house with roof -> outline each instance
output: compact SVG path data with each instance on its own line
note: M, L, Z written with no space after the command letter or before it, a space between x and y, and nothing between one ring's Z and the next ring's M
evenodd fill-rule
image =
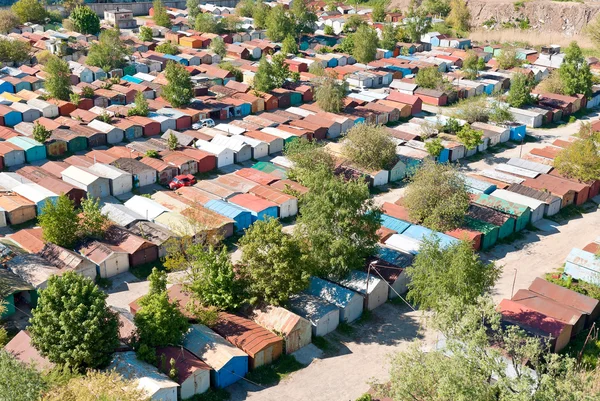
M129 263L129 254L124 250L117 246L111 245L98 241L92 241L78 248L77 251L82 255L94 263L96 267L96 271L98 275L103 278L109 278L118 274L128 271L130 266Z
M171 239L176 237L175 234L165 227L156 223L142 220L135 223L128 228L135 235L153 243L158 247L158 257L160 258L165 257L167 253L165 244Z
M254 321L263 327L271 331L279 334L285 340L285 353L290 354L311 343L312 327L310 322L306 319L290 311L278 306L266 306L262 308L257 308L252 311L251 316Z
M314 277L311 277L308 289L305 292L310 295L318 297L338 307L340 311L339 317L340 323L345 322L349 323L357 319L361 316L363 309L363 298L357 293L329 281Z
M158 259L158 247L153 243L135 235L126 229L115 225L114 225L104 232L103 241L128 253L129 266L132 267L152 262Z
M36 141L32 138L21 136L10 138L6 141L21 149L25 152L25 156L26 162L33 162L46 159L46 147L42 144Z
M132 174L111 165L100 163L96 163L88 168L89 171L99 176L108 179L110 188L111 195L115 196L130 192L133 190L133 179Z

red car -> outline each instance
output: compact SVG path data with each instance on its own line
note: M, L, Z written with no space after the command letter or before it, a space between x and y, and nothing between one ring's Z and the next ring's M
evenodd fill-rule
M185 175L179 175L173 178L169 184L169 188L173 190L186 186L191 186L195 184L196 183L196 179L193 175L189 174Z

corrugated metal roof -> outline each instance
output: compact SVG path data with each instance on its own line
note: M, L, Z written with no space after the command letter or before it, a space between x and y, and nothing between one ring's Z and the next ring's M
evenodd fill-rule
M162 389L169 389L179 387L179 385L160 372L153 366L138 359L135 352L129 351L121 353L115 353L112 361L108 368L114 370L126 379L136 381L138 387L146 391L151 395L155 394Z
M135 195L123 204L124 206L140 215L144 219L149 220L153 220L161 214L170 210L168 209L156 201L147 198L142 196Z
M512 300L546 315L568 324L575 325L581 319L583 312L568 306L562 305L557 302L528 290L520 289L512 298Z
M251 357L255 357L256 354L266 349L279 343L283 344L283 339L277 336L268 330L260 326L256 323L246 318L228 313L222 312L219 315L219 321L213 326L213 330L233 344L245 352Z
M576 279L585 281L593 284L600 285L600 261L596 258L595 254L581 250L582 249L573 248L567 257L566 260L564 272Z
M524 205L498 198L492 195L478 194L480 195L474 195L473 201L478 204L491 208L495 210L515 216L520 216L528 212L530 208Z
M248 193L246 194L240 194L232 197L228 201L234 204L257 213L259 213L273 207L278 208L278 206L274 202L264 199L252 194Z
M510 165L533 171L544 174L548 174L552 170L552 166L547 165L523 159L517 158L512 158L507 161L507 165Z
M600 300L595 299L576 292L555 284L551 283L540 278L535 278L532 284L529 286L529 290L554 300L561 304L569 306L584 312L589 315L593 315L600 305Z
M375 290L377 286L383 285L382 280L378 278L375 274L370 274L360 271L353 270L349 273L347 277L338 281L341 285L363 295L367 295L371 293Z
M409 237L417 240L422 241L426 238L434 236L438 238L443 248L448 247L458 243L459 242L457 239L443 233L440 233L419 225L411 225L403 234Z
M405 230L409 228L411 224L407 222L390 216L382 213L381 218L381 225L400 234L402 234Z
M205 207L218 213L222 215L230 218L235 219L242 214L249 214L249 212L234 204L229 203L221 200L211 200L205 204Z
M506 190L531 198L539 200L545 203L550 204L556 201L560 202L560 198L557 197L548 192L542 191L519 184L511 184Z
M394 234L385 241L385 245L394 249L407 253L415 255L418 254L421 245L421 241L407 236L402 234Z
M507 299L505 299L500 302L497 309L502 315L504 320L514 323L526 329L536 332L537 334L550 335L554 338L558 338L564 329L565 328L565 324L559 321L518 303Z
M489 170L484 170L480 172L480 175L496 180L510 184L515 184L513 183L521 184L526 180L509 174L507 174L497 171L487 169Z
M284 335L289 335L294 331L303 326L307 329L310 325L310 322L294 313L278 306L265 306L267 307L254 309L252 312L252 319L262 326L276 333L280 333Z
M495 166L495 170L505 173L523 177L531 178L535 178L541 173L507 164L499 164Z
M200 324L193 324L184 338L183 345L193 353L210 365L214 370L219 370L228 364L232 358L248 358L245 353L205 326Z
M340 308L345 308L351 301L355 297L360 296L352 291L336 284L316 277L311 277L309 288L305 291L309 294L324 299Z

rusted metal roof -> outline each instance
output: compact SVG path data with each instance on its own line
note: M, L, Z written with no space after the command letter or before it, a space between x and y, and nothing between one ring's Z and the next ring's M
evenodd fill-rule
M31 343L31 338L29 332L22 330L3 348L8 352L14 356L18 360L26 364L35 363L36 369L43 370L54 368L54 364L44 357L35 349Z
M257 185L249 191L252 194L275 203L278 205L282 205L284 203L295 199L295 197L284 193L274 188L268 186L262 185Z
M568 306L563 305L555 301L528 290L524 289L520 289L513 295L512 300L536 311L567 324L576 325L582 317L586 319L583 312Z
M280 180L269 185L269 186L277 189L281 191L287 190L291 190L297 192L302 195L307 193L309 190L308 188L294 181L287 179L283 179L285 180Z
M568 325L556 319L550 317L533 309L511 300L503 299L496 309L502 314L503 320L516 324L521 327L547 336L549 335L554 338L558 338Z
M540 174L536 179L528 179L523 182L523 185L540 190L548 191L553 194L562 197L569 193L570 191L579 192L585 189L586 185L550 175L546 174Z
M10 234L8 237L26 251L30 253L38 253L42 251L45 245L42 238L43 232L42 228L22 229L13 234Z
M530 151L531 154L537 156L542 157L548 159L555 159L562 149L554 146L547 146L543 148L535 148Z
M235 196L230 199L230 203L231 202L242 207L250 210L254 212L261 212L271 207L279 207L275 203L252 194L248 193L246 194L240 194Z
M264 185L268 185L278 180L279 178L267 173L262 172L262 171L250 168L243 168L235 172L236 175L247 179L253 181L258 184Z
M256 323L248 319L228 313L223 312L219 314L219 320L216 325L212 327L213 330L253 358L260 352L265 349L273 346L282 348L283 344L283 340L268 330L262 327Z
M546 297L552 299L561 304L569 306L584 312L589 315L594 315L600 306L600 301L552 283L536 277L533 283L529 286L529 290Z
M175 381L180 384L184 382L198 370L204 370L209 371L212 369L206 363L184 348L182 347L166 346L168 347L160 347L156 349L157 360L159 361L163 358L167 362L167 366L159 366L159 369L168 374L171 367L170 362L173 358L175 362L176 376L177 376Z
M187 199L193 202L201 205L205 205L208 201L216 199L220 199L222 198L195 186L190 187L182 187L176 190L175 192Z

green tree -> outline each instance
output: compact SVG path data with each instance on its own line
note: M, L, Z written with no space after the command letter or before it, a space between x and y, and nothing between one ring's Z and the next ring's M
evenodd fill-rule
M503 124L514 121L514 117L512 113L509 109L509 105L498 102L493 102L489 107L489 121L494 122L499 124Z
M262 92L267 92L273 89L282 87L282 86L286 79L290 78L291 74L289 67L285 62L285 55L280 53L279 53L271 57L271 63L263 56L260 61L253 83L255 90Z
M266 29L267 25L266 21L271 9L270 7L264 4L262 0L257 0L252 15L254 26L257 29Z
M77 6L72 12L69 18L73 21L75 27L77 32L84 34L96 34L100 32L100 20L96 13L88 6Z
M305 183L311 190L302 197L302 213L298 219L294 234L300 243L306 244L308 251L308 259L312 273L322 277L342 278L352 270L363 268L366 257L374 253L378 238L376 232L380 227L381 211L375 206L366 183L360 180L345 181L342 177L335 176L327 169L314 166L311 174L312 178Z
M377 51L378 39L376 31L372 28L366 25L362 25L357 30L354 36L354 46L352 54L359 63L368 63L374 60Z
M467 51L467 57L464 59L462 69L464 73L465 78L472 80L477 79L479 72L485 68L485 64L482 58L480 58L472 51Z
M565 57L559 69L559 75L562 83L563 93L570 96L577 94L582 94L587 97L591 97L593 81L589 65L585 59L581 50L576 41L573 41L565 50Z
M118 28L105 30L100 34L98 42L92 43L86 61L88 65L99 67L106 71L109 71L118 68L122 68L126 63L125 57L131 54L130 49L124 44L120 38L120 32Z
M450 117L446 122L444 125L443 131L448 133L455 134L459 131L461 127L459 121L454 118Z
M322 63L318 62L313 62L309 67L309 72L317 77L321 77L325 75L326 74L326 70Z
M201 15L200 4L200 0L186 0L186 8L188 12L188 20L189 24L193 27L195 24L195 19L200 13Z
M396 27L391 24L386 24L383 29L382 34L382 38L380 42L380 47L392 51L396 48L397 42L397 35L398 31Z
M479 130L473 129L468 123L463 125L457 133L457 137L460 143L461 143L469 150L475 149L479 145L483 143L482 138L483 133Z
M93 238L100 239L104 235L109 223L108 215L101 212L100 202L98 198L93 198L88 195L81 203L82 213L82 217L78 224L79 228L79 236L82 238Z
M82 97L87 98L93 98L95 95L94 89L90 86L86 86L82 88L82 92L81 93Z
M531 94L531 91L533 87L533 83L531 79L523 73L517 73L512 76L510 90L507 97L507 101L511 107L520 107L526 105L531 104L534 100Z
M177 45L172 43L172 42L168 40L156 46L155 50L158 52L171 55L176 55L180 53L179 48Z
M76 377L69 380L66 384L54 387L48 393L44 395L43 401L94 401L103 400L110 401L114 400L123 401L148 401L145 391L136 388L136 383L125 379L120 375L114 371L106 372L92 371L88 371L85 376Z
M46 385L39 371L33 366L22 362L18 360L6 351L0 348L0 374L2 378L0 381L0 399L4 400L19 401L28 401L40 399L41 394L46 390Z
M379 0L373 4L371 16L373 22L382 22L385 20L387 3L386 1Z
M409 9L408 16L407 20L403 28L403 31L406 36L405 40L406 39L410 42L416 43L420 41L422 35L430 31L431 25L431 19L422 10L416 9L413 7Z
M149 105L147 100L144 96L143 93L138 91L136 94L134 101L134 106L129 109L127 115L130 116L147 116L149 112Z
M19 40L15 40L0 38L0 62L10 62L17 63L28 62L31 58L31 46L28 42L24 42Z
M6 34L16 27L20 24L20 20L18 16L14 12L10 10L0 10L0 33Z
M440 139L438 138L433 138L430 140L425 142L425 148L429 155L430 155L437 158L441 153L444 149L444 147Z
M290 17L294 24L294 30L295 34L299 37L303 34L310 34L314 33L315 24L318 18L315 14L307 5L306 0L293 1L290 10Z
M235 8L236 15L240 17L251 18L253 14L254 10L255 4L254 0L243 0L239 2L238 3Z
M241 21L237 16L233 15L228 15L221 19L219 22L222 31L233 33L238 32L240 31Z
M423 162L410 178L410 182L407 187L403 203L407 209L411 219L433 230L443 232L455 229L461 226L469 204L470 198L464 180L455 166L447 164L439 164L428 160Z
M165 71L165 76L168 82L163 88L162 96L174 107L181 107L187 105L194 96L193 89L193 84L191 80L190 75L183 65L172 61L167 64Z
M214 34L220 33L220 27L214 17L209 13L201 13L196 16L195 20L195 24L194 26L196 31L207 33L216 33Z
M33 139L40 143L44 143L51 137L52 133L51 131L46 129L43 125L36 121L34 124L33 129Z
M139 31L139 39L145 42L149 42L153 40L153 35L152 30L150 27L142 26Z
M357 31L359 27L367 25L367 24L360 16L356 14L351 14L346 20L344 24L343 31L345 33L355 32Z
M322 72L315 70L311 70L312 73L318 76L313 79L315 86L315 99L320 108L326 112L337 113L341 112L344 108L344 102L348 86L345 80L341 81L337 79L337 75L334 71L326 72L323 68L322 75L318 75ZM313 65L322 65L316 61Z
M156 25L169 28L171 27L171 21L168 14L165 6L162 0L153 0L153 19Z
M445 22L457 31L464 32L468 32L470 29L470 22L471 16L467 4L465 0L450 0L450 11Z
M508 69L516 67L521 65L522 61L518 59L518 57L515 48L506 46L501 49L500 54L496 56L496 60L499 68L504 69Z
M71 93L69 97L69 101L76 106L78 106L81 100L81 96L77 93Z
M389 168L397 161L396 148L396 144L383 126L365 123L356 125L347 132L345 141L343 143L343 155L357 165L371 171L376 171Z
M168 138L167 143L168 146L170 150L174 151L175 150L178 148L179 144L177 137L171 132Z
M211 40L210 49L216 54L223 58L225 57L227 52L225 44L222 38L218 36Z
M421 87L431 89L442 90L446 89L449 84L443 75L438 69L439 68L433 66L431 67L420 68L417 73L415 79L415 83Z
M75 244L77 240L77 232L79 224L79 219L73 203L66 195L61 194L56 202L46 202L38 218L38 221L43 230L43 237L44 241L53 243L66 248L72 248Z
M478 298L492 288L495 282L500 276L501 270L493 262L487 263L482 261L474 250L471 242L467 240L462 240L454 244L444 247L439 237L435 235L423 239L420 249L411 266L406 269L406 273L410 280L408 286L409 290L408 299L418 304L421 309L439 311L447 307L447 300L454 297L460 300L463 304L475 304Z
M21 23L31 22L32 23L44 23L47 16L47 12L41 2L37 0L20 0L13 4L11 8L14 13L18 16Z
M444 17L448 15L451 9L450 5L448 0L424 0L421 4L421 8L424 12L426 14L438 15Z
M239 242L242 253L242 257L240 265L241 272L249 284L249 290L253 303L263 301L269 304L279 305L288 301L290 295L297 293L307 288L309 276L305 256L301 248L301 244L287 234L283 233L281 223L275 219L269 219L265 221L258 221L249 228Z
M554 160L554 166L557 171L568 178L572 178L583 181L594 181L600 179L600 148L597 141L592 137L576 140L568 147L560 151Z
M354 34L347 34L341 41L339 45L338 46L338 50L341 52L349 54L353 54L355 45L354 40Z
M44 83L45 90L47 90L51 97L62 100L69 100L69 97L72 92L71 89L70 77L71 73L67 62L53 55L48 61L44 68L44 70L48 75Z
M293 168L288 172L288 177L296 180L305 185L310 182L314 172L323 169L328 171L332 171L334 167L334 161L330 154L325 151L322 144L302 138L301 139L290 142L285 145L284 154L293 164Z
M285 54L297 54L298 52L298 46L296 42L296 41L292 35L288 34L285 38L282 43L281 51Z
M335 33L331 25L325 25L323 29L325 35L334 35Z
M96 286L91 280L71 271L67 271L61 276L50 276L46 289L40 291L38 305L32 312L29 329L32 345L51 361L60 364L65 364L74 369L93 368L105 367L110 361L113 353L119 343L118 333L119 324L116 314L110 310L106 303L107 295Z
M189 327L188 319L182 314L179 308L179 302L170 302L166 287L167 281L165 272L159 272L155 267L150 276L150 292L139 300L140 308L134 316L134 322L136 326L136 334L140 343L152 347L156 347L181 344L184 334Z
M243 82L243 72L238 68L231 63L232 62L222 62L219 64L219 68L229 71L234 75L234 79L238 82Z
M293 31L294 25L292 20L288 16L282 5L277 5L271 9L266 18L265 25L266 23L266 34L269 39L274 42L281 42L287 35L295 33Z

